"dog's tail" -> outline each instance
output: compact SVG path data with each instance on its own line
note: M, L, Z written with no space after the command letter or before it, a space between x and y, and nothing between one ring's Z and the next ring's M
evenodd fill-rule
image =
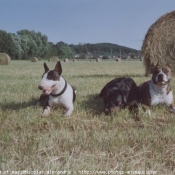
M72 86L71 85L73 92L73 102L75 102L76 98L77 89Z

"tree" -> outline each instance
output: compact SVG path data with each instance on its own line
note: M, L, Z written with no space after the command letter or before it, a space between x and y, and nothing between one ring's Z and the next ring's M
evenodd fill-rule
M20 38L20 42L22 50L23 50L23 54L22 59L27 59L33 56L39 57L43 57L46 53L48 48L48 39L46 35L42 35L41 31L36 33L35 31L21 30L22 31L18 31L17 33Z
M53 56L56 56L57 54L57 50L56 45L51 42L48 42L47 46L44 57L48 59L49 58Z
M7 31L0 30L0 52L2 52L7 53L11 58L15 53L15 45L13 41L12 35L6 32Z
M21 60L24 54L24 52L21 46L22 45L21 42L21 37L19 35L13 34L12 33L12 38L13 42L15 45L15 53L13 54L13 58L17 60L17 59Z
M61 58L69 58L70 59L74 57L74 51L67 45L59 47L58 52L58 56Z
M106 55L105 55L101 58L104 59L108 59L110 58Z

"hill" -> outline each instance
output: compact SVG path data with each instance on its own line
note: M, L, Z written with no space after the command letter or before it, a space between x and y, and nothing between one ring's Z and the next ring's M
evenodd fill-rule
M68 45L75 50L75 53L80 54L84 53L85 54L89 53L95 55L105 55L110 56L127 57L129 55L140 55L140 51L135 49L119 45L110 43L100 43L92 44L88 43L86 44L72 45L74 44Z

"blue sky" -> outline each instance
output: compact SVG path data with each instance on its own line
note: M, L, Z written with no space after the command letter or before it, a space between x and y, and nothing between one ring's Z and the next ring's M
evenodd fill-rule
M0 29L11 33L15 33L20 30L25 29L38 31L48 36L48 40L54 43L61 41L69 44L90 43L98 43L105 42L117 44L137 49L141 48L144 37L149 27L162 15L175 9L175 0L0 0L0 23L1 21Z

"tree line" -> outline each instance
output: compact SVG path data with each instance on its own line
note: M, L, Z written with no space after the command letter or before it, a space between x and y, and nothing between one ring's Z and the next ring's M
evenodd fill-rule
M58 56L60 59L65 58L73 58L75 54L79 54L79 58L86 58L86 56L84 56L90 53L94 55L117 55L121 54L121 50L123 55L126 55L130 53L134 53L137 54L138 52L137 50L121 46L114 44L107 43L93 44L87 43L89 44L85 44L79 43L81 44L75 45L71 44L69 45L61 41L56 43L56 44L53 43L48 41L48 37L40 32L35 32L34 30L30 31L25 29L26 30L21 30L16 33L8 33L4 30L0 30L0 52L2 53L6 53L14 60L24 60L31 59L31 57L35 57L43 59L47 59L52 56Z

